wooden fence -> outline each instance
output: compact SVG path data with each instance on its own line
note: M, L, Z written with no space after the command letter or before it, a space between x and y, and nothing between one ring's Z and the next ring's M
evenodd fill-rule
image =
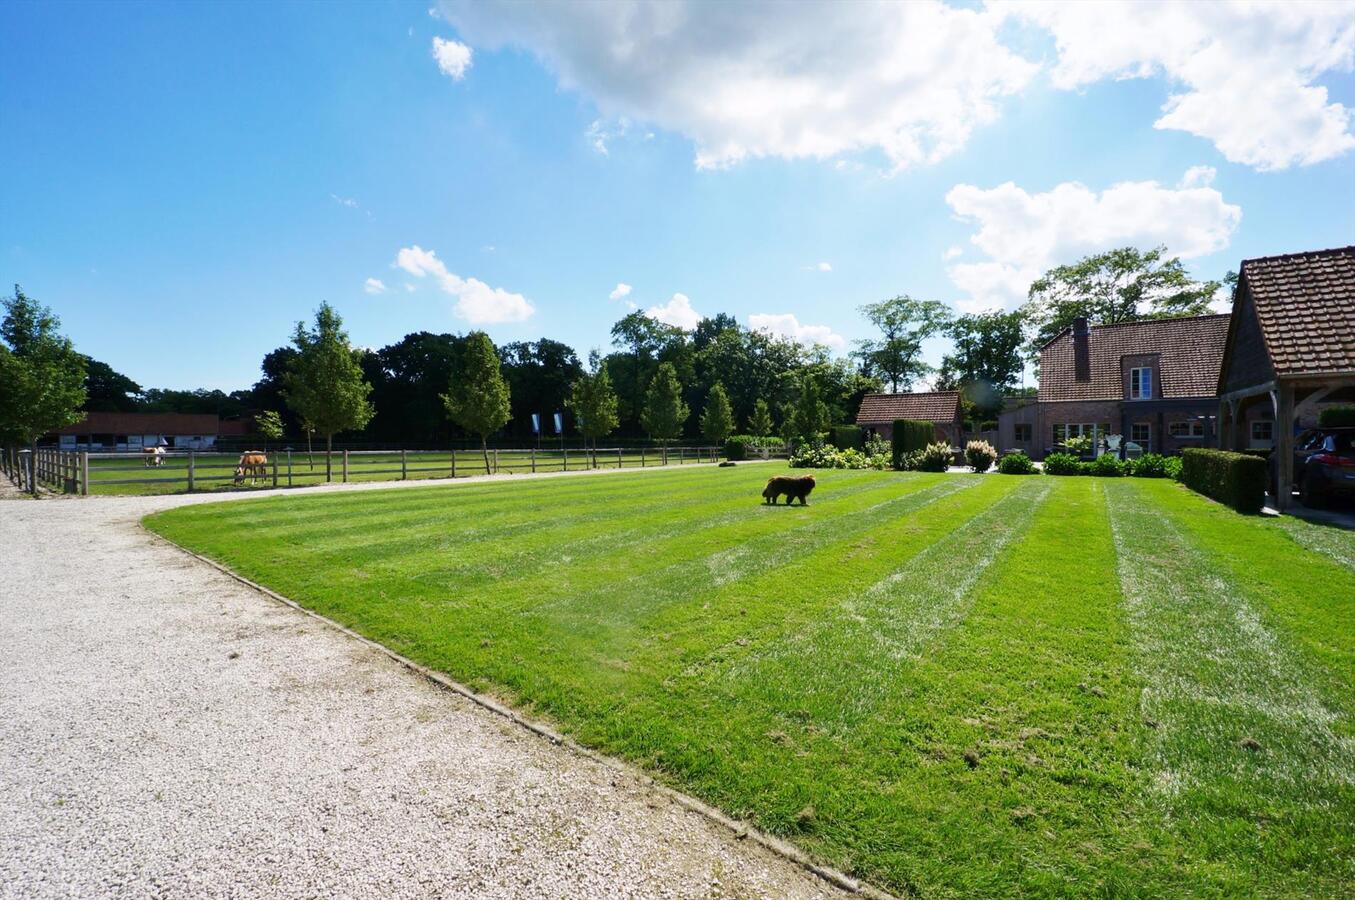
M136 493L137 486L163 493L164 486L181 485L184 491L208 490L227 482L243 488L274 488L326 482L325 453L309 454L286 450L266 452L267 464L236 478L240 455L202 451L169 452L153 457L143 453L96 454L42 448L33 457L33 472L39 485L61 492L85 495L116 487L115 493ZM329 460L331 482L402 480L414 478L454 478L480 475L634 468L719 462L722 450L716 447L672 447L668 448L636 448L489 450L487 464L483 453L472 451L336 451ZM27 451L5 452L3 469L22 489L29 490Z

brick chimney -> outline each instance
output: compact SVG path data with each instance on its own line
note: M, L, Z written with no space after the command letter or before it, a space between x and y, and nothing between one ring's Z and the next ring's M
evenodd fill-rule
M1088 321L1086 317L1076 317L1073 323L1072 330L1074 353L1075 381L1080 382L1087 382L1091 381L1089 342L1089 332Z

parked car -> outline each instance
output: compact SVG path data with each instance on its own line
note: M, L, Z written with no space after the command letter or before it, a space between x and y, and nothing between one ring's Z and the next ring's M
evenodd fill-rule
M1355 497L1355 428L1319 428L1303 432L1295 439L1294 464L1294 481L1304 507L1317 508L1325 506L1335 495L1342 494Z

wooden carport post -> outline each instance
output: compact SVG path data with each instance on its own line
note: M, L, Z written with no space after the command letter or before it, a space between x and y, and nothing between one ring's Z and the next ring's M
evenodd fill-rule
M1276 456L1277 483L1276 510L1283 512L1291 505L1293 478L1293 450L1294 388L1291 383L1279 382L1274 395L1275 411L1275 419L1273 427L1278 433L1274 434L1272 444L1273 452Z

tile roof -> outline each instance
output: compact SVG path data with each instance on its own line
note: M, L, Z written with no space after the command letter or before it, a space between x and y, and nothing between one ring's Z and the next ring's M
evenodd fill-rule
M1090 380L1077 381L1074 368L1074 339L1069 328L1045 345L1041 355L1038 399L1043 402L1077 400L1120 400L1125 398L1121 359L1125 356L1159 354L1159 388L1163 398L1215 396L1230 317L1226 314L1171 319L1159 319L1090 327L1088 339Z
M1250 290L1267 347L1278 375L1355 371L1355 245L1342 248L1244 260L1240 276Z
M960 395L958 391L886 394L868 394L863 398L857 418L857 424L892 422L897 419L906 419L944 423L954 422L960 416Z
M218 433L219 416L211 414L89 412L81 422L62 428L53 433L69 435L110 434L214 435Z

